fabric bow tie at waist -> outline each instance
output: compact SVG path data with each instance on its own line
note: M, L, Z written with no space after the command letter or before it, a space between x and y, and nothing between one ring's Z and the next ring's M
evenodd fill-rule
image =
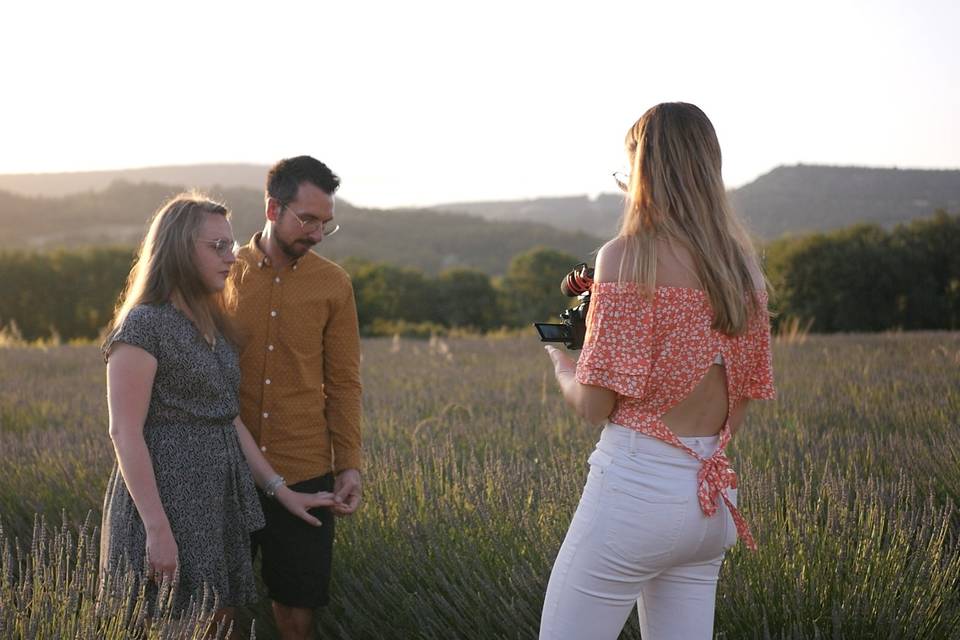
M715 515L718 507L718 497L722 499L728 508L735 523L738 534L750 550L757 551L757 546L749 527L739 510L733 505L727 494L727 488L737 488L737 475L732 468L724 450L720 449L708 458L703 458L688 448L683 447L690 453L696 456L701 462L697 477L698 483L698 497L701 509L705 515L709 517Z

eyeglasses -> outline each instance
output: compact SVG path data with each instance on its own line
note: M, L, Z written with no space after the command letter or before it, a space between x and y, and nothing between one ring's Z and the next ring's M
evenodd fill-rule
M629 192L630 175L624 172L620 171L612 172L612 175L619 189L625 192Z
M203 243L213 247L217 255L222 258L230 254L236 255L240 249L240 245L236 241L227 239L220 238L215 240L199 240Z
M340 229L340 225L332 220L321 220L313 216L305 216L292 210L287 203L280 202L282 208L286 209L291 213L301 226L303 232L309 234L314 232L319 229L322 229L322 235L325 237L332 235Z

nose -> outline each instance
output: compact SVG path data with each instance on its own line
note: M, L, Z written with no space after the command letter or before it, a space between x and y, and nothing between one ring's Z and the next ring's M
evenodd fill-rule
M228 264L232 264L236 262L237 258L233 251L228 251L223 257L224 262Z

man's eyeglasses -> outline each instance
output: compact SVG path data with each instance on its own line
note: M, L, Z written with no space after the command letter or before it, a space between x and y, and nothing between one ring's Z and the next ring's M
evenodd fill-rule
M240 249L240 245L235 241L221 238L216 240L199 240L203 243L213 247L217 255L222 258L230 254L236 255Z
M619 171L615 171L612 175L617 185L621 190L625 192L629 192L630 177L627 173Z
M287 203L280 202L282 208L287 210L291 213L301 226L303 232L309 234L321 229L324 237L332 235L340 229L340 225L332 220L321 220L313 216L299 214L291 209Z

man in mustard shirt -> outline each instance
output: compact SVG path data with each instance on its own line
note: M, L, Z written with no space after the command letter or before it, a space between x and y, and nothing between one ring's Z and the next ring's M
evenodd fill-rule
M240 350L241 371L240 406L241 418L278 474L266 487L261 497L267 527L253 534L253 550L262 554L262 576L268 589L278 629L285 640L313 637L313 610L328 603L335 515L351 515L359 506L361 494L361 392L358 324L354 294L348 274L339 266L309 250L338 229L334 219L335 194L340 180L325 164L307 155L282 160L272 167L267 177L264 227L240 250L232 278L238 294L234 318ZM270 498L282 483L302 492L334 491L338 506L311 511L322 523L318 528L290 515Z

